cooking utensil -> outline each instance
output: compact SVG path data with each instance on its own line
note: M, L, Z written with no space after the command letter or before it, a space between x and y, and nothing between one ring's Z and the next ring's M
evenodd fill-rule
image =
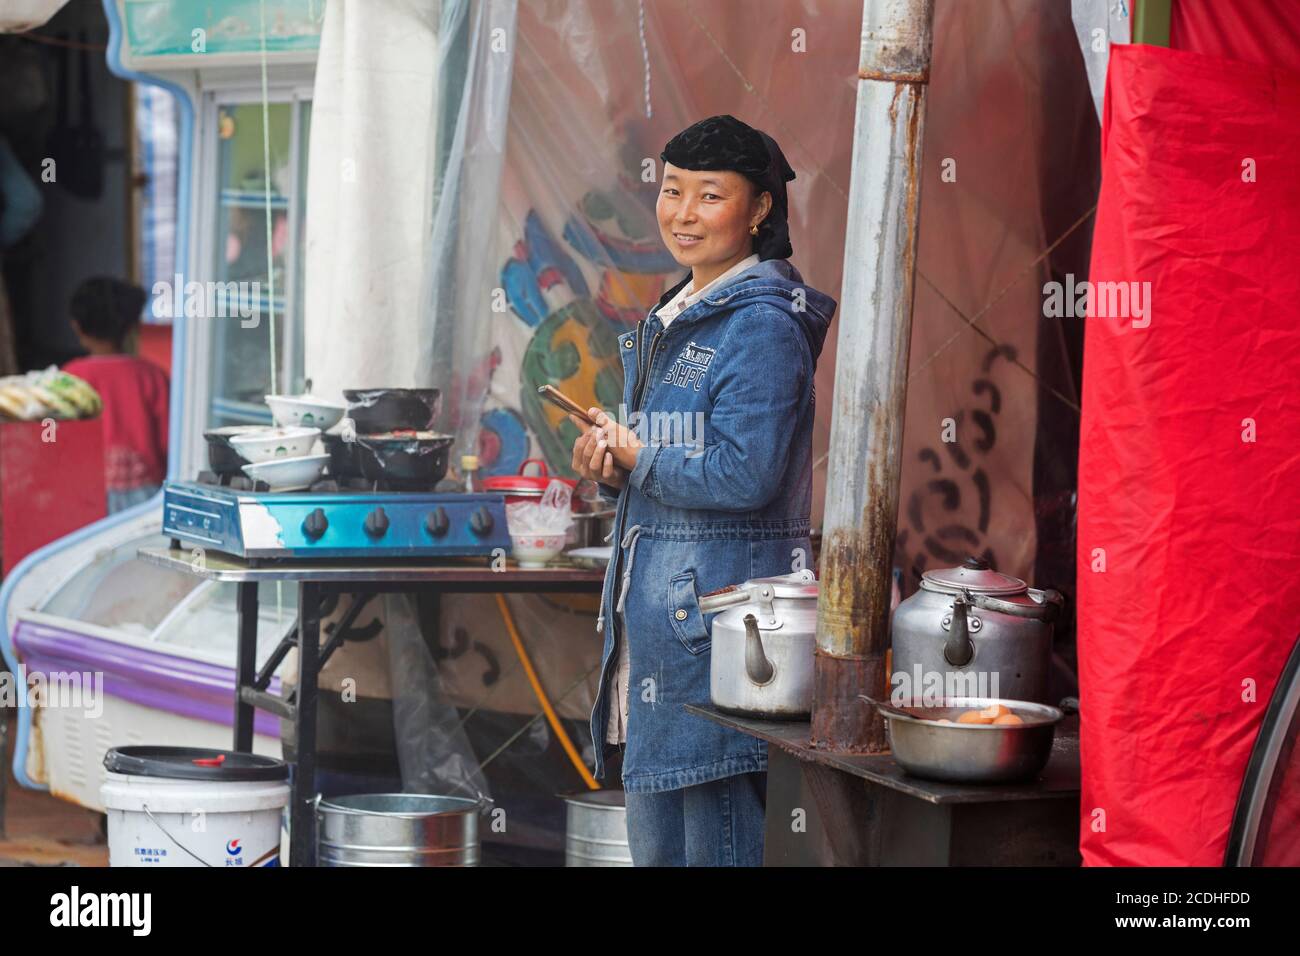
M1021 700L980 697L945 697L932 706L921 700L908 700L902 708L859 694L860 698L878 709L888 724L893 757L901 767L913 775L938 781L970 783L1002 783L1032 778L1042 771L1050 756L1055 728L1065 715L1058 707ZM1017 725L955 723L962 713L974 709L982 710L1000 704L1025 722ZM944 719L954 723L938 723Z
M609 539L615 514L614 510L579 512L575 511L573 516L574 526L574 544L581 548L597 548L605 544Z
M505 495L507 504L540 499L552 480L560 480L574 489L578 484L577 480L550 475L546 462L539 458L530 458L521 463L520 470L517 474L492 476L483 480L484 490ZM531 466L535 466L537 474L529 474L526 470ZM576 504L578 500L575 495L571 500Z
M710 689L713 706L726 712L779 719L791 719L811 713L818 585L812 570L806 569L792 574L755 580L695 598L692 578L674 578L669 587L677 606L672 613L678 632L693 626L694 614L717 614L711 625L711 650Z
M204 437L208 446L209 469L215 474L224 476L242 473L243 466L251 463L230 445L230 438L264 430L263 426L249 425L237 425L205 430Z
M305 427L287 428L261 426L242 434L229 437L229 443L233 450L253 465L278 458L298 458L310 455L320 433L318 429Z
M356 454L356 440L354 436L337 433L326 433L321 436L322 445L329 456L328 468L332 477L343 479L361 477L361 467Z
M318 480L329 457L325 454L288 458L281 458L245 465L242 471L251 478L266 482L271 491L301 490L309 487Z
M1053 626L1064 600L1057 591L1032 589L1019 579L999 573L983 561L972 557L959 567L924 572L920 589L896 608L892 616L892 686L902 687L904 697L920 697L926 684L941 680L946 696L985 696L1044 702L1047 698Z
M347 408L343 404L309 395L265 395L265 400L271 411L276 424L283 427L315 427L324 431L336 425L342 418Z
M431 488L446 474L453 437L430 432L395 432L386 434L357 436L353 442L356 459L362 477L372 480L386 480L408 483L419 483Z
M349 404L347 414L353 421L356 433L360 435L381 434L399 430L426 431L434 427L440 406L440 390L435 388L373 388L369 389L346 389L342 393Z

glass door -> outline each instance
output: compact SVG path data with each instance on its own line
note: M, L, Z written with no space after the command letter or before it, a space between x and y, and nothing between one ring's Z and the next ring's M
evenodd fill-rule
M208 292L215 313L207 318L208 362L209 399L205 427L271 421L263 396L275 388L282 393L302 392L302 254L310 101L284 92L272 100L265 118L270 150L264 149L262 104L259 99L216 95L211 104L215 151L210 186L214 201L208 260L213 291ZM221 310L237 294L240 308ZM273 355L277 372L274 382L271 372Z

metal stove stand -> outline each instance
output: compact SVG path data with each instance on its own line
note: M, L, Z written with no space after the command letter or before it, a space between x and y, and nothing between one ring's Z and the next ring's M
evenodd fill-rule
M358 632L353 626L363 607L377 594L423 589L439 596L444 593L599 593L604 572L562 567L492 571L484 558L437 563L390 560L360 563L354 561L298 560L256 564L210 550L200 562L185 548L143 548L138 555L147 562L207 579L236 583L238 628L233 751L252 752L255 708L291 721L296 760L291 784L289 865L312 866L315 862L315 828L318 674L332 655L344 642L369 640L375 635ZM255 664L259 585L263 581L288 581L297 584L299 618L259 670ZM281 697L267 691L271 678L291 648L298 648L298 686ZM321 620L344 594L353 594L352 604L321 647Z

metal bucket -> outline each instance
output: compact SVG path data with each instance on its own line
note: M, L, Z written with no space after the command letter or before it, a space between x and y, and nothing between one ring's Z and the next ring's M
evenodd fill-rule
M464 798L416 794L364 794L323 799L318 803L318 864L327 867L454 867L478 865L480 852L478 832L479 801Z
M633 865L628 843L624 791L611 789L564 795L567 806L566 839L566 867L627 867Z

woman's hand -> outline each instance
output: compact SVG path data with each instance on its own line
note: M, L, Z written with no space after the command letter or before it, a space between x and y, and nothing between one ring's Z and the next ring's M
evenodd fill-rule
M594 427L573 416L569 417L583 432L574 444L572 468L583 477L621 489L625 486L628 475L635 466L638 451L643 445L635 432L621 425L599 408L593 407L587 413L596 423Z
M619 489L624 489L629 471L616 463L614 453L602 428L589 426L583 420L571 415L570 419L582 432L574 444L573 451L572 467L581 477ZM596 410L589 412L594 419Z
M596 429L608 448L615 465L628 472L635 468L638 451L643 445L636 433L609 417L603 410L594 407L588 410L588 414L596 423Z

